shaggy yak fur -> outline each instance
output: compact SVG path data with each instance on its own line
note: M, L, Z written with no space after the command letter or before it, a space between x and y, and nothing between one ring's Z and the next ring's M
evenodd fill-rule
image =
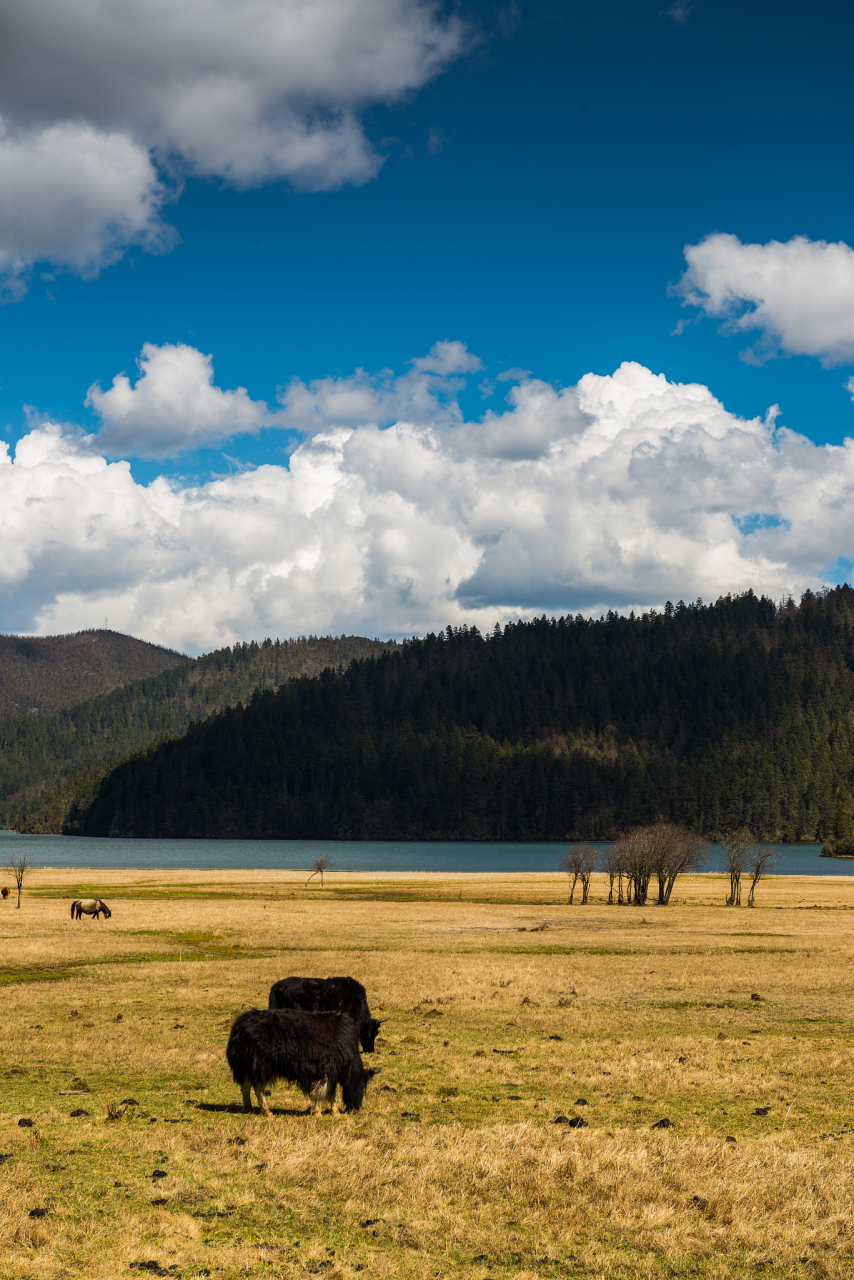
M334 977L322 979L301 977L289 977L278 981L270 988L268 1009L289 1009L310 1012L337 1012L349 1015L357 1025L362 1048L367 1054L374 1051L376 1037L384 1020L377 1020L371 1017L364 986L352 977Z
M336 1091L340 1083L344 1107L348 1112L361 1109L367 1085L376 1073L375 1069L365 1069L360 1056L357 1026L349 1016L337 1013L308 1013L300 1011L276 1011L252 1009L238 1016L231 1029L226 1055L235 1083L241 1088L245 1112L251 1112L250 1090L254 1089L262 1111L270 1118L267 1095L277 1078L295 1082L310 1100L309 1111L320 1111L324 1102L332 1103L332 1112L337 1114Z

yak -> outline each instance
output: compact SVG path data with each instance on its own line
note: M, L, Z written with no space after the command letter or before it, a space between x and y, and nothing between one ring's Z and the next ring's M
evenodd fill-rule
M277 981L270 989L268 1006L269 1010L280 1009L301 1010L307 1012L333 1012L348 1014L356 1023L362 1048L365 1053L374 1052L376 1038L383 1021L372 1018L368 1005L365 987L352 977L334 977L322 979L293 976Z
M342 1013L314 1013L249 1009L237 1017L231 1028L226 1055L235 1083L241 1088L245 1113L252 1111L250 1091L254 1089L263 1114L271 1118L267 1095L277 1078L295 1082L310 1100L309 1112L319 1113L324 1102L332 1103L332 1114L340 1114L336 1100L336 1092L340 1084L343 1103L347 1112L361 1109L368 1083L377 1073L375 1069L365 1069L359 1053L358 1030L352 1018Z

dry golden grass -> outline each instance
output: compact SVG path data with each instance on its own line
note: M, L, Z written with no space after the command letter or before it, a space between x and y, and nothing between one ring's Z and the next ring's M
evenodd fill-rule
M21 910L0 904L0 979L4 986L0 1190L0 1277L200 1276L485 1277L850 1276L854 1270L854 1119L851 1052L854 879L777 877L759 885L757 910L725 908L725 879L702 875L679 882L670 908L608 908L600 877L587 907L566 905L566 879L555 875L330 875L322 892L291 873L43 871L29 877ZM366 984L374 1013L389 1019L372 1064L382 1068L358 1116L309 1118L300 1092L281 1084L273 1096L274 1121L243 1115L223 1056L230 1020L243 1005L265 1005L270 983L290 973L352 973ZM110 922L70 921L70 900L103 895L114 910ZM559 1115L586 1119L585 1129L554 1122Z

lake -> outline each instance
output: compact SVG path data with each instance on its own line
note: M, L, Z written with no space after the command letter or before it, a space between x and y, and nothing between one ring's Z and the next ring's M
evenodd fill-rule
M161 840L86 838L18 834L0 831L0 867L7 866L11 857L26 852L33 867L110 869L287 870L309 869L316 858L329 855L337 871L422 872L556 872L558 860L568 847L558 843L519 843L352 841ZM781 855L775 874L854 875L854 860L820 859L821 846L816 844L775 845ZM722 870L720 849L713 845L704 869L712 872Z

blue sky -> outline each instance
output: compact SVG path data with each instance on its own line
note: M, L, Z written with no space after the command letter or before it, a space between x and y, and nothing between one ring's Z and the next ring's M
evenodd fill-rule
M292 634L310 629L406 633L467 618L644 605L747 587L776 593L833 580L849 571L848 451L830 454L853 431L854 275L843 247L852 244L850 10L841 4L468 3L451 10L400 0L352 0L348 26L333 0L317 0L322 69L294 88L297 63L279 80L248 37L237 72L268 86L255 118L239 137L227 112L199 122L182 101L165 105L151 0L129 0L94 54L82 0L1 0L0 12L13 23L13 44L44 68L43 82L21 84L0 60L0 263L12 298L0 311L0 421L11 449L24 436L36 467L54 468L30 478L49 514L7 571L0 629L51 631L110 614L116 626L193 649L259 633ZM227 400L183 435L172 419L166 434L155 401L110 400L116 374L128 375L130 393L145 345L212 356L211 388L245 388L244 424L229 436ZM125 148L119 195L105 182L103 199L113 212L112 231L95 207L84 250L67 228L78 190L56 194L56 217L40 225L45 181L54 181L51 127L67 127L66 148L81 146L83 123L100 132L85 163L102 164L107 137ZM536 507L534 526L437 510L436 498L403 486L397 472L373 490L373 447L387 450L394 468L424 468L408 454L431 430L449 479L437 491L483 487L496 512L517 489ZM290 459L299 454L317 484L321 432L353 433L335 446L336 482L312 513L327 512L334 542L357 528L355 558L340 564L315 532L294 529L294 510L304 515ZM623 450L619 485L611 468L596 501L577 487L590 456L566 454L579 438L574 413L601 433L608 405L620 402ZM288 57L289 5L264 0L187 0L175 48L210 16L271 21ZM572 391L588 375L609 379L626 361L669 384L697 384L724 407L714 446L689 434L699 429L694 397L630 379L632 394L609 383ZM362 393L382 370L420 375L426 409L386 376L383 407L342 415L323 401L323 390L363 369ZM192 555L200 536L186 507L190 488L235 526L217 551L226 576ZM337 111L361 128L361 141L334 145L307 169L290 140L308 122L334 131ZM254 560L246 545L247 508L268 502L262 541L278 543L275 564ZM67 533L66 490L45 488L45 477L69 467L89 523ZM293 382L315 383L313 425L279 395ZM531 426L542 383L563 415L563 427ZM397 32L410 61L370 61L385 32ZM217 477L255 474L258 492L222 496ZM411 366L440 342L466 344L430 368ZM657 518L655 494L670 487L679 528ZM146 165L172 188L166 202L144 195ZM211 20L211 66L228 69L228 30L216 49L217 21ZM713 236L679 295L687 247ZM359 482L360 513L334 516L346 487ZM144 32L139 84L120 70ZM581 523L555 532L562 492ZM167 69L190 84L200 79L190 56ZM37 235L8 210L32 199ZM759 326L723 333L747 310L762 310ZM706 467L718 497L697 496L697 476ZM66 38L50 48L42 32L60 18ZM639 487L651 451L666 470ZM176 563L163 563L163 541L182 544ZM496 447L489 413L514 440ZM776 489L766 492L755 478L777 467ZM780 407L763 428L739 426ZM168 516L150 486L169 491ZM606 547L609 503L617 543ZM811 509L791 468L816 497Z

